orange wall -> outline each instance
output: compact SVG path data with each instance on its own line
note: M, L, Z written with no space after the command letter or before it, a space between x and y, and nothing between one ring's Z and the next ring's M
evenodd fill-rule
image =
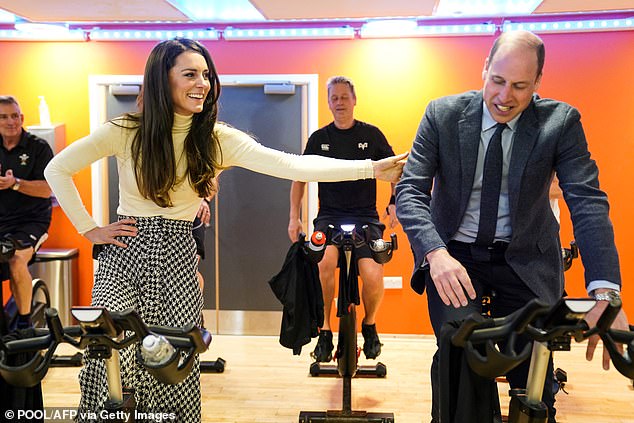
M432 98L481 87L482 65L493 38L485 36L378 40L325 40L303 41L205 42L215 60L218 71L223 74L318 73L322 85L331 74L345 74L356 82L358 98L356 117L381 127L397 152L409 149L426 105ZM634 212L630 183L634 178L633 158L634 154L634 84L631 79L631 71L634 67L634 32L624 32L545 35L547 58L540 95L569 102L580 109L592 154L600 168L601 187L609 194L612 207L611 213L621 260L626 310L634 316L634 295L628 285L633 273L634 248L628 239L634 239L634 227L629 218ZM76 43L36 42L0 42L0 53L5 64L0 81L0 92L16 95L25 113L27 125L37 123L38 95L46 95L53 121L66 123L68 143L88 133L88 74L142 74L145 60L155 42L98 42ZM404 277L403 290L387 290L378 320L380 331L386 333L431 333L426 307L426 298L415 294L407 287L413 261L405 235L398 229L400 248L392 262L386 265L386 275ZM80 247L80 281L79 303L89 303L92 274L89 243L75 232L61 211L56 210L47 247ZM575 295L584 295L581 264L577 263L567 275L569 292ZM87 169L75 177L80 191L90 209L90 173ZM319 125L325 125L331 120L322 86L319 102ZM562 242L566 243L573 238L564 205L562 232ZM388 185L381 183L379 190L379 210L383 209L389 196Z

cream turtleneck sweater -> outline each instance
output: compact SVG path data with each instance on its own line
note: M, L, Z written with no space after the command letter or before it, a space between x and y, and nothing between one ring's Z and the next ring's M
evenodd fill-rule
M72 180L74 174L103 157L116 156L119 178L119 205L117 211L120 215L144 217L157 216L179 220L193 220L199 208L201 199L184 176L187 164L183 151L184 141L192 123L192 117L175 114L172 133L177 167L178 180L183 180L171 191L172 207L162 208L140 194L137 188L130 148L136 129L123 128L108 122L89 135L71 144L52 159L45 171L45 176L63 210L78 231L82 234L98 226L86 209ZM237 166L268 175L297 181L335 181L373 178L373 168L370 160L340 160L317 156L302 156L285 153L265 147L243 132L223 124L217 123L214 130L219 139L222 151L222 167Z

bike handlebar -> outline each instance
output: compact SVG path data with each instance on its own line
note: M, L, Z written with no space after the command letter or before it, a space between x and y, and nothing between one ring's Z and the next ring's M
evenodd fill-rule
M614 367L622 374L630 379L634 379L634 332L614 329L609 328L617 316L621 308L622 303L620 298L616 297L610 300L606 308L600 317L595 327L589 331L587 337L599 332L598 333L604 344L604 348L607 349ZM622 353L617 347L617 344L623 344L627 346L627 350Z
M56 348L62 343L68 343L81 350L86 350L92 358L110 358L112 349L119 350L125 348L151 334L164 336L175 349L174 358L162 364L147 364L138 350L137 359L154 377L164 383L172 384L179 383L190 373L196 355L206 351L211 341L211 334L204 329L199 328L192 323L180 328L146 325L135 310L130 309L119 312L111 312L101 307L74 307L71 312L81 323L77 326L62 327L57 310L52 308L47 309L45 313L48 329L35 329L35 336L25 339L13 340L5 343L0 340L0 374L10 384L23 387L30 387L39 383L46 374ZM23 352L36 352L28 362L22 365L14 366L7 363L8 355ZM47 350L43 355L41 350Z
M590 329L584 319L587 312L595 306L596 300L589 298L563 298L554 305L550 306L536 299L529 302L524 307L505 317L492 319L483 317L475 313L464 321L451 338L452 344L465 349L467 360L475 372L486 377L496 377L504 374L519 364L530 355L530 345L526 345L521 352L516 352L513 343L518 335L523 334L535 341L548 343L551 350L564 350L569 348L571 337L580 342L595 334L601 337L615 367L619 372L630 379L634 379L634 332L609 329L621 309L621 301L617 298L611 300L594 328ZM627 352L621 353L616 344L627 344ZM496 348L495 344L501 341L507 341L503 350Z
M368 225L363 225L360 229L355 225L342 225L338 228L332 225L329 225L324 236L326 241L318 246L313 245L310 240L305 242L305 250L312 262L318 263L323 257L326 245L332 245L345 251L360 248L367 244L370 249L373 260L380 264L384 264L390 261L394 250L398 249L397 238L395 233L390 235L390 241L386 241L381 238L376 239L372 239L370 233ZM311 237L311 241L315 236L316 232ZM306 238L304 234L300 239Z

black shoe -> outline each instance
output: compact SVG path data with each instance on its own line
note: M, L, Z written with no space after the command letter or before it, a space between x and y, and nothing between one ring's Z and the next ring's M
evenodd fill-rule
M310 356L318 362L330 362L332 359L332 352L334 348L333 339L333 333L329 330L320 330L317 344L314 350Z
M382 344L381 344L377 333L375 324L369 325L362 323L362 334L364 338L364 342L363 349L366 358L371 359L375 359L380 355L381 351Z
M33 326L31 319L31 315L29 314L24 315L20 314L19 313L11 324L9 329L12 331L32 328Z

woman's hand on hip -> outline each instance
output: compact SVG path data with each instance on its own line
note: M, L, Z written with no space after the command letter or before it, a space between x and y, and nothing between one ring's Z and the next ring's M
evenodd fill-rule
M116 237L137 236L138 230L135 225L136 221L137 220L129 218L127 219L123 219L102 227L97 227L83 234L84 236L94 244L112 244L124 248L128 247L126 244L116 239Z

